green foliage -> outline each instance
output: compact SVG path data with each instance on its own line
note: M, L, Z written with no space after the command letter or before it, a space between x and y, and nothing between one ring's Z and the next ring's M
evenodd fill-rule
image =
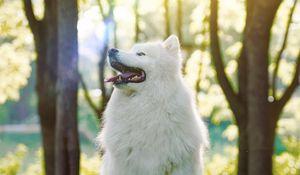
M45 174L44 170L43 157L43 152L41 148L40 148L35 152L34 161L27 162L23 160L28 152L28 148L24 145L23 144L19 144L14 152L10 152L8 153L0 159L0 174L3 175L17 175L22 169L22 175L43 175ZM97 154L91 155L93 156L88 157L87 154L82 153L81 155L80 168L80 174L83 175L97 175L99 174L100 166L100 156Z
M300 130L299 126L300 120L300 114L299 110L300 102L300 98L299 96L295 96L290 100L284 109L284 111L278 124L278 134L283 137L287 137L296 136L299 140L300 136Z
M1 57L0 62L0 78L1 82L0 87L0 104L4 103L7 99L11 99L16 100L19 98L19 89L27 84L27 80L30 74L31 70L30 63L33 59L32 44L32 36L27 26L27 21L22 10L15 10L18 9L22 9L22 1L4 1L0 8L1 13L0 22L1 23L0 30L1 35L0 38L0 53Z
M100 165L100 156L98 154L92 155L94 156L89 157L85 154L81 154L80 169L80 174L83 175L99 175Z
M211 156L212 157L205 162L207 162L205 165L205 174L208 175L232 175L236 174L237 154L238 151L236 147L230 146L224 148L224 154L215 154Z
M41 148L40 147L36 153L35 152L36 156L35 159L36 159L34 163L28 165L27 169L24 171L24 175L44 175L45 173L45 169L43 168L44 166L43 156L43 152Z
M300 174L300 139L293 137L283 139L283 142L286 147L286 151L278 155L274 155L273 159L273 163L274 175L296 175ZM236 168L237 160L237 148L233 146L226 146L223 153L219 153L213 154L210 158L206 160L205 169L205 174L208 175L235 175L237 170Z
M17 173L20 169L22 162L23 159L27 152L27 148L25 145L21 144L20 143L17 147L15 152L13 153L10 152L2 158L0 160L0 174L3 175L16 175Z
M300 140L295 137L291 137L283 140L287 150L279 155L274 155L274 175L296 175L300 173ZM237 170L236 168L237 160L237 155L238 151L236 146L224 146L224 153L212 153L208 151L205 155L209 155L205 161L205 174L208 175L235 175ZM27 152L27 147L23 145L19 145L14 153L8 153L7 155L0 159L0 175L15 175L19 173L21 169L21 164L27 164L23 162L25 156ZM93 154L91 157L83 153L81 154L80 169L80 174L85 175L98 175L99 173L101 162L99 154ZM43 175L42 152L40 148L35 155L35 161L28 164L22 169L26 169L21 174L28 175Z
M28 175L44 175L43 164L42 150L40 148L35 154L35 161L30 162L30 163L23 161L24 157L27 152L27 146L20 144L17 147L15 152L9 153L0 159L0 175L15 175L19 173L22 165L24 170L21 174ZM222 153L209 152L209 150L206 154L205 166L205 175L235 175L236 173L237 156L238 152L237 147L226 145ZM290 137L283 140L283 142L286 147L286 151L278 155L274 155L274 175L296 175L300 173L300 140L295 137ZM80 170L80 174L85 175L98 175L99 173L101 163L99 154L94 154L90 156L84 153L81 154Z
M274 163L275 161L274 168L274 174L277 175L296 175L300 174L300 149L299 151L300 145L300 141L298 138L291 136L293 137L285 138L283 141L287 149L287 152L284 152L279 155L274 157Z

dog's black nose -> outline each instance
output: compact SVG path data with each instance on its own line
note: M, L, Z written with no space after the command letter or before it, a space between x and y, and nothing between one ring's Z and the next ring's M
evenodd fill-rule
M120 51L116 50L118 49L113 48L109 49L108 53L109 57L111 57L116 56L114 55Z

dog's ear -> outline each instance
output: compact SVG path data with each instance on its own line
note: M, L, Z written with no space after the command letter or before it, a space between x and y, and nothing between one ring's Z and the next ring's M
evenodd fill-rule
M163 46L171 53L175 55L178 55L180 52L180 44L178 39L176 35L172 35L170 36L163 42Z

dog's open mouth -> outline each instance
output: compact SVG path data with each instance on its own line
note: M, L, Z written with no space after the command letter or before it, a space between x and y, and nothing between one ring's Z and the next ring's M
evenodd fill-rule
M118 75L112 77L105 80L105 82L113 82L114 84L133 83L140 83L144 81L146 77L146 75L144 71L142 69L133 67L126 66L123 64L119 62L115 61L111 61L110 63L113 68L120 72Z

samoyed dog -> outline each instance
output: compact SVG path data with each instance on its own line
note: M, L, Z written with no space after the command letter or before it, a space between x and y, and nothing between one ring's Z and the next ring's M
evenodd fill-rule
M153 43L137 44L128 52L113 48L108 51L108 62L111 68L119 74L105 81L114 83L114 90L104 113L104 126L99 137L100 144L104 151L101 171L101 175L203 175L203 169L202 152L204 146L208 144L207 134L207 130L197 113L194 101L189 91L184 82L181 71L181 60L180 45L177 37L174 34L163 42Z

